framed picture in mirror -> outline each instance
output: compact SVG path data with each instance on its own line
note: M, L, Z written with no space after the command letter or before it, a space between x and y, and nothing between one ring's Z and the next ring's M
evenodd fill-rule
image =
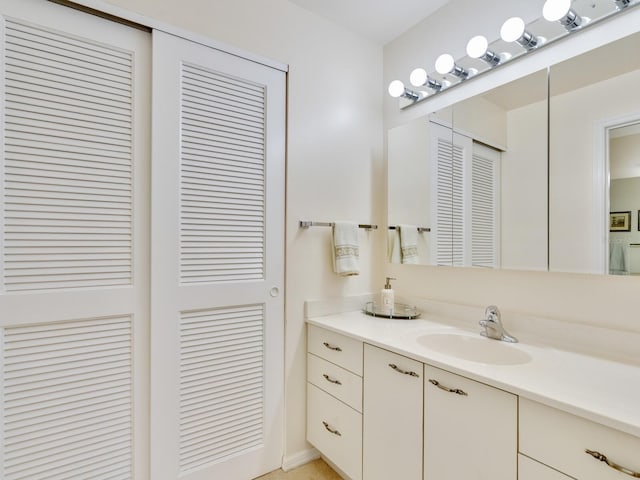
M609 223L609 232L631 232L631 211L624 211L622 212L610 212Z

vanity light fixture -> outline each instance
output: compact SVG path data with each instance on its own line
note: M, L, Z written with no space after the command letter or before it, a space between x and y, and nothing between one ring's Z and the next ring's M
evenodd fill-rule
M571 7L571 0L546 0L546 1L543 7L543 17L548 21L553 22L558 21L569 31L571 31L583 24L583 18L576 13Z
M455 76L463 80L469 78L469 72L456 64L454 58L449 54L441 54L436 60L435 64L435 68L438 73L443 75L450 74Z
M551 33L552 38L535 35L528 31L524 20L520 17L514 16L505 21L500 30L500 36L503 42L519 44L525 51L511 52L506 49L499 54L489 49L489 43L486 37L478 34L468 41L466 50L468 58L478 59L487 64L480 69L474 68L465 68L457 64L453 56L446 54L439 55L435 63L435 69L439 75L452 75L456 79L446 77L437 80L429 76L425 69L417 68L412 71L410 77L411 84L418 88L414 90L407 89L400 79L393 81L389 86L389 93L392 97L400 99L399 105L401 109L418 103L427 98L437 94L480 74L507 63L512 59L532 52L568 34L581 31L586 28L610 17L640 7L640 0L610 0L608 12L601 14L594 18L579 15L571 7L574 0L545 0L541 17L532 21L531 25L537 25L542 18L551 22L559 22L566 29L565 33Z
M501 39L508 43L516 42L528 51L532 50L538 46L539 41L537 37L536 37L525 29L525 23L521 17L511 17L504 22L500 31Z
M397 98L405 98L414 101L420 99L420 95L418 93L408 89L404 86L403 82L399 80L395 80L389 83L388 92L392 97Z
M441 90L443 86L442 83L436 80L429 77L425 69L421 68L416 68L411 72L410 77L410 81L413 86L418 87L426 87L431 89L437 92Z
M467 44L466 50L467 54L470 58L479 59L485 62L491 66L497 66L501 61L500 56L488 49L488 42L487 38L481 35L478 35L471 38Z

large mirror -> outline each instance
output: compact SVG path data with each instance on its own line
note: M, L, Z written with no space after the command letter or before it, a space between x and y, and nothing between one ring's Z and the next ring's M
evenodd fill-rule
M419 119L389 131L389 226L390 262L529 270L628 275L640 275L640 54L640 33L617 41L452 106L445 115ZM402 245L402 227L430 227L412 239L418 253L404 260L401 249L390 248L395 244ZM437 131L444 132L448 127L450 133L439 135L451 144L448 164L433 147ZM438 167L446 180L438 182Z

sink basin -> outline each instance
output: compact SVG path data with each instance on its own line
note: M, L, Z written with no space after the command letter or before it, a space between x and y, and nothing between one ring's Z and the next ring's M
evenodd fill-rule
M469 361L486 364L503 365L514 365L528 363L531 359L530 355L514 346L497 340L488 339L480 336L476 337L466 335L446 333L434 333L420 336L415 339L419 344L437 352L454 357Z

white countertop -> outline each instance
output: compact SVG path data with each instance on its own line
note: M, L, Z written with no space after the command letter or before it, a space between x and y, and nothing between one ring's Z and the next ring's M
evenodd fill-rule
M424 334L453 333L472 336L487 342L499 342L479 336L480 327L475 331L469 331L459 327L437 322L430 318L413 320L391 320L369 316L359 311L307 318L308 323L343 334L481 382L640 437L640 367L549 347L524 343L510 344L500 341L500 348L514 348L532 357L526 363L505 365L487 364L466 360L434 350L419 343L416 339Z

